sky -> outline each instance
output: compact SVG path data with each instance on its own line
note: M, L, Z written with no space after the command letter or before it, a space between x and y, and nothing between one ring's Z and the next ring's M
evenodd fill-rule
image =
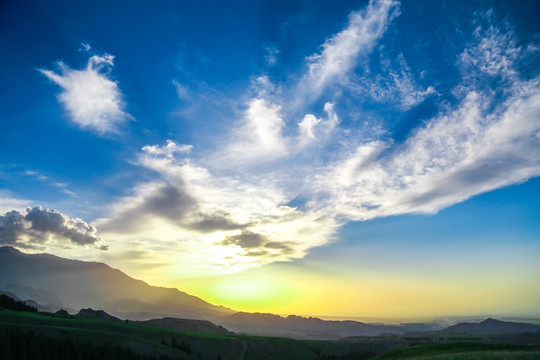
M0 244L31 253L46 252L73 259L101 261L154 285L175 287L214 303L240 310L289 314L354 317L415 317L485 315L540 316L540 65L540 3L536 1L353 1L70 1L6 1L0 7Z

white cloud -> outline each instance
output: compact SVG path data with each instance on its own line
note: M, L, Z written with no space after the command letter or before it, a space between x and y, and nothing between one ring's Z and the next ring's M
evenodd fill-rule
M300 134L304 137L309 139L310 140L316 140L315 132L315 128L321 121L322 120L317 118L312 114L306 114L303 119L298 125L300 129Z
M330 83L337 81L353 69L360 55L366 55L370 53L378 40L382 37L392 19L399 14L399 1L385 0L376 1L372 0L365 10L356 11L350 14L348 26L343 30L325 42L321 53L312 55L308 58L309 70L300 83L298 91L301 97L317 98Z
M238 128L233 131L231 141L226 150L225 157L237 163L250 163L256 161L271 161L286 155L288 151L287 147L286 140L283 136L283 130L285 123L282 117L280 106L272 103L263 98L255 98L250 101Z
M266 62L268 66L272 66L276 65L277 61L277 57L280 53L280 50L273 46L266 46L264 50L265 50L265 55L264 57Z
M189 92L188 88L184 85L183 85L176 80L173 80L172 82L175 87L177 94L178 98L184 100L188 100L191 98Z
M300 151L305 147L311 143L316 142L320 145L325 143L328 139L332 132L339 124L339 119L334 110L334 104L329 102L324 105L324 109L327 115L326 119L322 118L318 118L312 114L306 114L300 123L298 123L299 132L298 137L298 150Z
M512 32L508 31L503 32L500 28L492 25L493 19L493 14L491 11L483 16L488 19L488 26L478 26L475 30L474 36L476 41L460 55L460 60L466 71L470 71L472 67L491 76L497 75L507 79L517 77L517 72L514 68L514 63L517 59L521 50L517 45Z
M86 43L81 43L81 48L80 46L79 51L82 51L89 52L91 49L92 48L90 44Z
M191 145L179 145L171 140L167 140L167 144L165 146L161 146L155 145L151 146L147 145L142 148L143 151L151 155L164 155L169 158L173 157L175 153L188 153L192 150L193 146Z
M416 83L415 77L402 54L397 57L397 66L393 66L389 60L383 58L381 61L381 72L376 75L368 72L359 77L353 78L347 84L357 95L366 99L381 103L387 104L400 110L406 111L419 104L423 101L430 95L437 93L434 87L430 86L423 88Z
M108 217L94 222L111 246L111 251L115 253L115 245L127 240L145 244L146 249L170 249L168 264L181 263L186 267L184 274L214 274L226 272L234 272L275 261L284 261L303 257L310 248L329 242L338 226L335 220L322 212L307 212L285 205L287 198L270 179L255 177L250 181L229 176L215 176L209 171L197 165L190 159L172 156L166 152L144 151L139 158L139 164L161 175L159 180L142 183L134 189L132 195L124 198L112 205ZM260 246L251 246L241 240L245 233L260 240ZM148 148L163 148L167 147L153 146ZM173 147L170 141L167 146Z
M101 56L93 55L88 61L87 67L82 70L73 70L63 63L59 61L60 73L42 69L37 69L45 76L61 87L62 91L58 97L73 122L83 128L102 134L119 132L119 126L132 117L124 111L125 106L122 94L116 82L110 79L107 71L112 68L114 57L108 54Z
M0 215L13 210L19 211L23 211L34 203L32 200L24 199L19 198L15 196L10 192L6 190L0 189Z

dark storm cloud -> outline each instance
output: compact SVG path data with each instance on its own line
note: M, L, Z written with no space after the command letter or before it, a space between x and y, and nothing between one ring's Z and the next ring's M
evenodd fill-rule
M2 216L0 214L0 242L5 245L13 245L17 242L19 235L24 232L25 228L23 221L24 221L24 217L20 212L16 211L11 211Z
M278 257L282 255L291 255L295 250L286 242L271 241L266 237L260 234L248 231L244 231L240 234L226 237L220 244L225 246L234 245L239 246L245 250L247 250L244 256L261 257Z
M224 212L215 212L217 213L205 214L201 214L199 220L192 223L187 226L192 229L197 230L201 232L209 232L229 230L245 229L250 224L240 224L234 221L230 217L230 215Z
M237 245L245 249L252 249L259 248L267 242L267 239L263 236L259 234L248 231L244 231L240 234L231 236L227 236L222 242L223 245Z
M174 186L170 184L163 184L142 196L140 201L133 206L127 207L119 211L112 217L100 223L100 227L101 231L110 231L117 232L136 231L141 229L150 217L155 217L162 218L173 221L180 221L189 213L197 209L198 205L196 200L186 192L183 186Z
M55 210L47 209L40 207L26 208L27 215L24 215L17 211L12 211L0 216L0 243L7 245L20 245L24 244L25 246L42 245L49 243L68 243L76 245L93 245L103 250L108 249L108 246L104 244L102 239L97 235L97 229L93 226L88 224L81 219L71 218Z

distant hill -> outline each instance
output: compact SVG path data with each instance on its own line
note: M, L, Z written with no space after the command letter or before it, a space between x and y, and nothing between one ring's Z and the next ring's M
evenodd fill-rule
M106 321L121 322L122 320L109 314L102 310L94 310L91 308L87 308L89 309L81 309L78 313L73 316L74 318L92 320L101 320Z
M20 298L11 292L9 291L5 291L1 289L0 290L0 295L5 295L16 301L23 301Z
M489 333L510 334L514 334L534 332L540 332L540 325L536 325L525 323L511 322L507 322L489 318L479 323L461 323L448 327L442 331L446 333Z
M37 312L37 308L36 307L21 301L20 301L5 294L0 294L0 309L2 308L17 311L33 312Z
M137 325L160 328L169 330L180 331L187 331L210 334L227 335L232 335L234 334L223 327L216 325L209 321L189 319L183 319L166 317L161 319L155 319L144 321L131 321L130 323Z
M3 295L8 297L12 299L17 302L20 302L28 306L37 310L38 311L43 311L48 312L50 311L49 307L45 306L42 305L31 299L23 300L11 292L0 289L0 295Z
M266 336L280 336L298 339L338 339L346 337L359 336L374 336L383 333L404 333L408 331L423 331L432 330L434 327L422 324L392 325L368 324L356 321L329 321L311 317L304 317L292 315L285 317L272 314L239 312L232 315L217 320L222 325L228 329L238 333L254 334Z
M120 271L102 263L70 260L47 254L26 254L8 246L0 247L0 289L7 289L21 298L20 292L31 293L37 297L27 297L41 303L42 298L51 298L52 293L59 308L78 309L92 307L102 309L117 317L141 320L167 316L196 319L210 319L234 313L231 309L213 305L199 298L172 288L156 287L132 278Z
M21 299L25 299L25 302L33 302L32 306L37 307L39 311L54 312L65 307L61 301L58 297L46 290L40 289L35 289L25 286L18 284L0 284L0 289L11 294L17 294L17 297ZM74 311L73 309L69 309L70 311Z

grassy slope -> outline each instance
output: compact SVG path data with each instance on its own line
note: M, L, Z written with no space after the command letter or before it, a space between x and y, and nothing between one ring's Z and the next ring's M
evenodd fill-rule
M406 346L406 343L390 345L394 340L381 338L377 341L303 341L273 337L208 334L185 331L177 331L148 327L122 322L110 322L99 320L73 319L60 318L38 313L20 312L0 309L0 326L16 328L26 331L34 331L48 336L89 343L117 345L130 348L141 354L160 356L167 356L174 359L201 359L214 360L241 359L245 360L268 359L328 360L347 359L358 359L388 360L403 359L414 360L418 359L431 360L479 360L484 359L507 360L525 360L540 359L540 345L510 345L472 341L458 342L449 339L441 342L410 346L388 351L388 347Z
M389 351L373 358L373 360L394 360L401 359L414 360L418 359L433 360L448 360L452 359L461 360L470 360L493 359L499 360L540 359L540 345L514 345L490 343L478 343L446 342L441 343L418 345L408 347Z
M69 338L75 341L98 343L106 343L128 347L142 354L154 355L185 359L206 359L213 360L219 358L224 359L298 359L315 360L325 356L338 359L350 353L363 354L364 359L368 357L366 352L379 353L386 349L382 346L366 344L331 341L303 341L281 338L250 336L208 334L182 331L176 331L147 327L126 323L111 322L96 320L70 319L54 317L49 315L34 313L0 310L0 326L14 327L27 331L35 331L45 335L61 338ZM182 346L172 347L173 342Z

